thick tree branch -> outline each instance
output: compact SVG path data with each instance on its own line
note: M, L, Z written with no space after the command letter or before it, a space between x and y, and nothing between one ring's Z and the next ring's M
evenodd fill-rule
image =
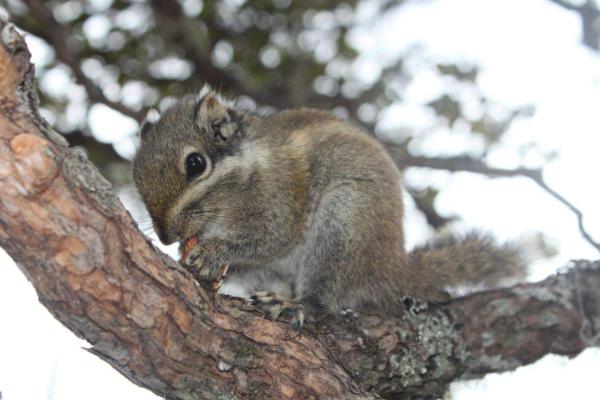
M0 21L0 231L0 245L12 256L37 290L40 301L71 330L92 344L91 351L136 383L168 398L293 399L322 398L364 399L377 398L438 398L452 380L480 376L486 373L509 370L530 363L550 352L572 356L587 347L600 345L600 263L578 262L578 268L536 284L480 293L395 319L347 314L296 334L287 324L268 321L239 300L214 295L199 284L175 262L156 250L137 228L112 191L109 184L81 154L70 149L38 116L32 68L24 42L13 28Z
M41 302L67 327L93 344L92 350L133 381L169 398L215 398L222 395L237 397L275 398L316 396L370 398L343 369L328 359L325 349L310 337L290 338L294 333L280 324L265 321L254 313L240 311L236 302L214 299L172 260L157 251L139 231L112 191L108 182L77 152L51 141L33 113L36 104L33 85L33 71L24 42L14 29L1 23L0 27L3 43L0 49L0 151L2 155L0 167L0 243L17 262L36 288Z

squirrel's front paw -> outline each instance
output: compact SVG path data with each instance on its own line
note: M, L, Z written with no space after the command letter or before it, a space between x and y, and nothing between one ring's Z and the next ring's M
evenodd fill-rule
M210 282L214 290L218 290L221 286L228 269L228 265L225 265L214 260L211 249L201 245L198 245L183 254L184 258L182 260L183 265L194 275L197 280Z
M249 298L249 304L253 305L262 311L267 319L272 320L277 320L282 315L287 315L291 316L290 324L297 330L302 329L304 322L304 309L303 305L281 296L271 291L265 291L261 292L258 292Z

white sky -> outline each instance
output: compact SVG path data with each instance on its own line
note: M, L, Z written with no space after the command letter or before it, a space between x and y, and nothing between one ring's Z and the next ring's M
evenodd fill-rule
M486 96L510 106L533 103L537 110L533 118L514 124L503 141L504 146L493 153L491 159L496 166L514 167L517 160L514 149L519 145L535 140L544 150L558 149L560 157L545 168L545 177L552 186L572 201L583 211L587 228L600 241L600 193L594 186L600 166L597 150L600 146L600 57L579 45L581 27L577 16L544 0L439 0L406 6L388 14L383 21L365 26L353 35L353 42L363 50L362 66L384 60L419 43L430 57L445 57L452 61L463 58L474 62L483 68L478 82ZM131 384L105 363L81 349L85 345L59 324L38 302L34 291L6 254L0 251L0 390L5 400L24 399L154 399L154 395ZM411 183L434 182L445 187L437 205L442 212L461 215L465 226L490 229L501 239L515 238L525 233L542 231L559 245L560 253L555 260L534 265L531 280L542 279L570 258L597 258L598 254L579 237L574 216L528 181L520 179L489 180L475 175L438 172L410 171L406 178ZM486 398L598 399L600 395L600 350L592 348L573 360L555 356L547 356L539 362L510 373L488 376L483 381L452 384L453 398L458 400ZM387 123L411 125L426 129L432 121L417 107L438 95L446 84L432 74L423 70L407 89L405 102L394 110ZM437 132L422 146L425 151L446 154L465 149L459 135ZM121 140L131 128L111 111L101 107L94 110L91 122L97 132L106 131L106 121L110 121L110 131L119 130ZM423 239L428 234L416 210L408 208L407 235L411 245ZM43 49L30 42L34 60ZM525 160L536 167L537 157L532 156Z

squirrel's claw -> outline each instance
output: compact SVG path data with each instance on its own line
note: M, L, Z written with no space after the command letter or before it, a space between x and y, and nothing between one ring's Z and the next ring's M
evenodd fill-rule
M183 265L191 272L197 280L210 282L213 290L219 290L227 273L229 266L212 263L204 256L201 246L197 246L187 252L189 253L183 255L187 256L182 260Z
M251 296L248 303L258 308L264 314L266 318L273 321L278 320L281 315L290 316L289 322L296 331L302 329L304 322L304 309L303 305L281 296L271 291L261 291Z

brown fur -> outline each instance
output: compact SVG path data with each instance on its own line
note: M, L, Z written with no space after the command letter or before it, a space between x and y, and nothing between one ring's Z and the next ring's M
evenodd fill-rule
M245 295L270 290L302 304L310 317L351 308L397 313L402 311L402 297L408 296L427 301L441 301L447 298L446 287L471 283L491 285L510 275L522 275L525 267L519 251L515 247L497 245L487 236L470 235L463 238L445 236L408 254L404 250L403 216L400 173L382 146L375 140L350 124L322 111L307 109L287 110L265 118L240 111L214 93L205 90L199 97L186 97L165 113L157 123L147 129L134 162L134 177L162 240L167 244L196 235L201 241L185 262L203 271L200 277L212 279L224 263L231 266L225 285L237 285ZM190 150L205 154L211 166L206 175L187 182L181 164Z

